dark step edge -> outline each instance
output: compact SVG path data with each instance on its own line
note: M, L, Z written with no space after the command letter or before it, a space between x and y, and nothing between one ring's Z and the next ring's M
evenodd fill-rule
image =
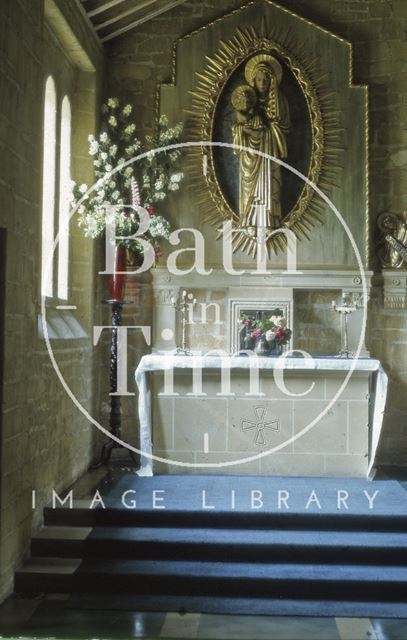
M226 561L235 561L268 562L287 558L290 563L304 559L307 564L322 560L337 561L338 556L345 560L352 560L356 565L362 562L377 565L384 564L407 564L407 547L392 548L379 546L353 547L338 545L327 546L291 544L255 544L251 545L243 544L212 543L205 545L205 558ZM86 540L52 539L33 538L31 544L31 557L68 557L73 558L102 557L142 559L173 560L202 560L202 547L201 543L159 542L138 542L134 540L89 538Z
M383 602L379 600L374 601L336 600L276 599L235 598L181 595L183 596L164 595L159 598L153 598L149 596L134 596L125 594L117 597L111 595L87 593L80 594L72 593L67 602L67 608L87 610L107 608L117 611L143 611L189 613L235 614L256 615L280 615L326 617L407 618L407 602Z
M296 579L262 580L257 579L235 578L176 576L153 576L141 573L134 575L114 575L107 573L89 574L83 570L73 575L64 576L47 573L16 573L15 590L19 592L84 592L144 595L159 597L171 594L181 596L186 593L193 596L208 597L216 595L220 597L241 597L250 590L250 595L256 597L269 597L303 599L340 599L344 593L357 600L407 601L407 582L380 582L374 583L342 580L322 581L317 579L303 580Z
M281 529L315 529L330 530L391 531L407 531L407 515L351 514L334 514L260 513L208 512L210 513L195 512L153 511L149 510L97 509L76 508L70 509L45 507L44 512L44 525L77 526L158 526L168 528L184 527L189 529L200 528L225 528L229 529L238 526L246 530L255 529L267 529L273 527Z

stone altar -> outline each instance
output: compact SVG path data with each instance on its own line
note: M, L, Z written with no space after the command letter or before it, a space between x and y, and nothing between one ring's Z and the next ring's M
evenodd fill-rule
M139 392L140 436L142 459L139 475L151 475L155 473L210 473L323 476L372 476L380 437L387 390L387 377L378 360L368 359L218 356L153 354L142 357L135 376Z

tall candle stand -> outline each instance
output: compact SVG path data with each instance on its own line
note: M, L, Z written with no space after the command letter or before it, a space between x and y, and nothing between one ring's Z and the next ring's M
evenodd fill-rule
M186 334L187 324L189 324L189 320L188 316L192 313L197 301L194 297L192 293L187 293L187 291L183 290L181 295L176 298L173 296L171 299L172 306L181 313L182 321L181 347L177 347L176 352L177 354L188 355L192 352L187 347L187 341Z
M121 418L121 396L111 395L116 393L117 389L118 342L118 332L117 327L120 327L122 323L122 313L125 302L121 300L107 300L103 301L111 307L111 318L112 328L110 344L110 364L109 368L110 396L110 409L109 432L122 441ZM103 445L100 457L94 463L90 465L89 469L94 470L109 462L114 449L128 448L110 437ZM129 451L130 456L134 463L139 463L132 450Z
M356 311L362 307L362 305L355 302L353 298L349 295L343 294L342 299L342 303L338 305L335 300L331 302L332 310L344 317L344 323L343 344L339 354L340 357L350 358L354 357L354 353L349 350L348 337L348 316Z

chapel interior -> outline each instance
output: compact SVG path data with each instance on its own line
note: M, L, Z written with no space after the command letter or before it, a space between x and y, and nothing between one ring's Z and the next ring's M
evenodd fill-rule
M407 0L0 0L0 390L0 638L190 638L380 640L407 638Z

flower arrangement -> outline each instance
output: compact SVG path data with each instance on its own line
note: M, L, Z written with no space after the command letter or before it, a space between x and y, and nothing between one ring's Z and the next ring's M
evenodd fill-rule
M148 231L140 237L153 245L157 257L162 256L161 241L169 238L171 230L170 224L166 218L156 212L156 205L164 200L170 192L178 191L184 174L175 168L182 151L175 149L153 152L153 150L179 142L182 131L182 123L170 128L167 116L161 116L156 136L145 136L142 142L136 135L136 124L132 121L133 107L129 104L122 106L117 98L110 98L102 107L102 119L101 130L98 137L89 136L89 153L93 158L93 165L97 181L94 189L88 194L88 184L72 184L72 205L78 208L78 223L87 238L97 238L104 234L107 222L115 225L117 236L130 236L137 231L139 223L137 213L127 205L135 207L142 206L150 213L150 223ZM137 239L117 241L136 255L143 254L143 246ZM146 153L146 155L135 163L130 162L134 157ZM108 216L114 216L113 220Z
M286 327L286 320L283 316L283 311L277 308L270 311L270 317L266 318L263 313L259 318L259 314L242 314L241 323L241 337L245 348L253 348L258 341L265 340L270 351L277 349L277 352L283 346L288 343L292 335L292 331Z

